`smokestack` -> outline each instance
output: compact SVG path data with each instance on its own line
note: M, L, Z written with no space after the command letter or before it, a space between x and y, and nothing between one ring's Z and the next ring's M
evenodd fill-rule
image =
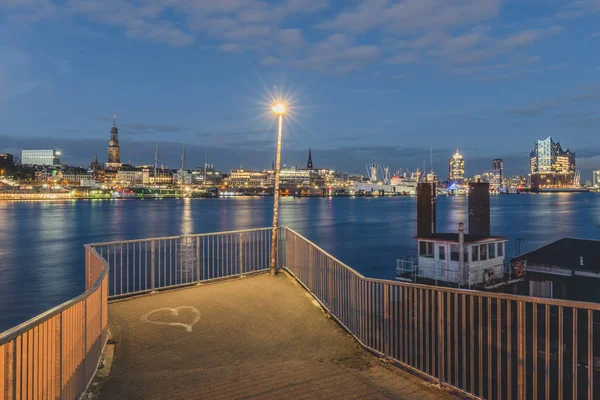
M468 205L469 215L469 233L475 235L490 236L490 206L489 183L470 183L469 186Z
M419 183L417 187L417 236L420 236L437 232L436 231L436 192L435 183Z

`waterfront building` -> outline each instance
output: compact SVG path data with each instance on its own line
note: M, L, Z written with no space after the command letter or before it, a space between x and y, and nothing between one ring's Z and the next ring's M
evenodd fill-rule
M266 187L268 183L267 182L267 175L266 171L257 171L246 169L241 168L231 170L229 176L225 179L226 184L230 187Z
M174 179L172 171L169 169L159 168L155 169L155 168L150 169L148 166L144 168L148 171L148 183L154 185L161 186L166 185L170 185L174 183Z
M465 175L464 170L465 172L464 165L464 158L460 153L458 149L457 149L456 153L452 155L449 159L449 181L456 182L460 182L464 180Z
M83 180L85 182L93 178L93 173L83 168L78 167L56 166L49 166L40 168L36 172L36 181L58 183L69 185L79 186Z
M593 171L593 173L592 186L595 188L600 188L600 170L595 170L597 171Z
M198 167L192 171L192 184L203 184L209 186L213 186L220 185L223 181L223 176L221 172L215 169L212 164L207 164L204 166Z
M38 150L21 150L21 161L22 165L31 166L51 166L60 164L60 158L61 152L55 149L42 149Z
M133 185L141 185L149 183L149 170L144 168L131 166L132 165L121 165L116 175L116 179L119 184L128 186Z
M532 191L537 191L563 189L574 188L576 185L575 154L568 149L564 151L559 142L554 142L550 136L546 139L537 141L533 150L530 154L530 182Z
M191 185L192 183L192 172L189 170L183 169L179 169L177 170L173 170L172 173L174 185L175 184L181 185L182 183L185 185Z
M114 117L113 127L111 128L109 145L108 148L108 161L106 165L105 164L106 169L117 169L122 166L120 159L120 147L118 135L118 129L116 126L116 114Z
M284 167L280 171L280 184L283 185L297 186L298 185L310 185L311 181L311 170L305 169L298 169L295 167Z

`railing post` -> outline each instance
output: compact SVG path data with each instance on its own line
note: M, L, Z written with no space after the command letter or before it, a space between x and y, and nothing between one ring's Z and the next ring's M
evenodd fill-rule
M153 239L151 242L151 261L150 265L151 275L151 289L155 289L155 272L154 268L155 258L155 242Z
M437 326L438 344L438 386L442 389L442 385L444 373L444 344L443 335L444 317L443 313L444 309L443 304L443 296L444 292L437 290L438 304L438 322Z
M243 233L240 232L239 235L239 253L238 257L239 269L240 274L243 274Z
M519 400L525 400L524 379L525 370L524 361L524 336L525 325L523 320L524 316L523 308L524 304L521 300L517 304L517 315L518 333L517 331L518 339L518 362L517 366L518 370L518 392L517 390ZM534 385L536 384L534 381Z
M196 273L197 273L196 277L196 281L200 281L201 280L200 275L200 239L197 235L196 240Z

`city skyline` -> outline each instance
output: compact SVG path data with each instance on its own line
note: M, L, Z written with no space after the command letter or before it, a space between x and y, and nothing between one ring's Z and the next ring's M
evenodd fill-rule
M468 161L467 175L489 169L489 159L502 157L508 174L527 173L529 148L535 141L552 135L576 151L583 179L590 179L592 170L600 167L600 144L595 140L600 122L594 110L600 100L599 59L587 50L600 44L597 3L586 0L532 5L495 1L415 1L370 3L359 1L350 4L313 1L288 1L275 8L256 1L233 1L226 4L179 1L171 8L156 2L148 9L122 1L92 4L81 0L65 2L15 0L0 6L0 54L5 62L0 70L3 88L0 98L0 151L17 153L17 149L37 147L62 148L67 163L86 166L97 151L102 156L107 126L115 111L119 116L123 162L143 163L150 161L157 141L161 144L163 162L177 166L182 143L187 145L189 157L201 165L206 151L226 169L241 164L257 168L270 164L274 150L273 120L260 117L267 93L282 90L291 93L298 108L297 121L285 125L282 157L285 164L303 163L307 147L326 156L331 168L360 171L365 163L375 160L395 168L429 168L429 147L434 146L434 170L443 172L449 152L458 146ZM386 15L374 24L373 15Z

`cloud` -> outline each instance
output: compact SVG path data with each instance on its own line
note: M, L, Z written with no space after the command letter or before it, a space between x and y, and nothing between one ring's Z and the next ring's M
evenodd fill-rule
M218 47L219 51L224 52L235 54L238 54L242 52L242 47L237 43L224 43Z
M504 114L508 116L517 117L534 117L546 115L549 112L562 108L574 108L578 111L582 111L581 106L600 104L600 84L592 83L579 88L570 94L558 96L550 97L533 104L523 106L505 110Z
M441 63L442 67L479 65L497 58L511 58L518 52L523 52L537 42L559 32L559 27L546 24L537 29L530 24L503 26L500 13L505 0L358 0L336 3L329 0L284 0L280 1L254 0L149 0L141 1L119 0L5 0L2 5L14 14L31 15L33 19L75 17L115 27L128 38L176 47L190 46L198 40L215 42L209 45L221 52L239 54L252 51L264 65L282 64L303 69L324 71L328 73L346 73L360 70L382 59L389 65L400 66L423 62ZM596 0L575 0L567 7L553 7L565 11L595 10ZM509 77L521 74L505 72L492 75ZM489 76L477 78L481 80L493 79Z
M373 30L382 30L394 32L407 32L430 31L434 29L440 31L450 28L489 19L497 16L499 12L501 1L497 0L409 0L392 2L384 0L362 0L348 10L335 15L332 19L319 25L320 29L349 33L363 33Z
M349 72L363 68L366 64L377 59L380 53L380 49L376 46L355 44L350 36L342 34L333 34L322 41L312 45L308 51L306 56L300 59L293 61L292 64L300 68L325 71L331 73L344 73Z
M13 13L11 17L18 20L22 20L29 23L31 22L35 22L53 17L56 14L57 8L52 0L3 0L0 7L4 7Z

